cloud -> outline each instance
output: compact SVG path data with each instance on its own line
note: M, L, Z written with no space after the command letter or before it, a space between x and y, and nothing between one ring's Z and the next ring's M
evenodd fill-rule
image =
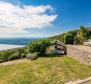
M28 33L29 35L29 31L26 31L26 28L33 29L31 28L36 28L41 29L52 25L52 21L53 22L56 20L57 16L57 14L52 14L52 12L54 9L49 5L31 6L33 5L21 5L23 6L16 5L6 2L0 2L0 37L4 36L5 35L10 36L10 35L22 33L26 34ZM50 13L49 15L47 12L47 11Z

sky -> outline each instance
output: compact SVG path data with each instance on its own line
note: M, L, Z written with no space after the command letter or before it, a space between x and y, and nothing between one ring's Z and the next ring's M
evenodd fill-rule
M91 26L91 0L0 0L0 38L20 37L48 37L60 34L67 31L71 30L78 29L80 25L83 25L87 27L87 26Z

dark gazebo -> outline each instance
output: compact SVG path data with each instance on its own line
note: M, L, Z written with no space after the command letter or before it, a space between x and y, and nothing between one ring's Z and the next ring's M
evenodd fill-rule
M54 52L54 54L60 54L58 55L62 54L65 54L66 53L66 49L65 48L64 43L58 40L54 41L53 41L52 45L49 47L49 51L52 52Z

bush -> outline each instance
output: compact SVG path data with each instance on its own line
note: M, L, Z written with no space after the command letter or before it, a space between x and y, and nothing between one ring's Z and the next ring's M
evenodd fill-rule
M11 60L20 59L21 57L19 53L15 53L11 55L8 59L9 60Z
M0 52L0 62L11 60L20 59L21 58L25 58L26 57L26 53L25 48L18 48L14 49L10 49L3 51Z
M74 35L73 35L70 33L66 33L64 37L64 43L67 44L73 44L74 40Z
M40 54L44 54L46 52L46 48L50 46L51 44L52 43L48 40L40 40L36 41L31 42L33 43L28 44L27 49L28 53L29 53L32 52L30 53L38 52Z
M26 58L26 53L21 53L21 58Z
M8 50L6 51L1 51L0 56L0 60L7 61L8 61L9 56L11 56L13 52L14 51L9 50L11 51Z
M16 49L15 53L19 53L18 54L21 58L25 58L26 57L26 53L25 48L20 48Z

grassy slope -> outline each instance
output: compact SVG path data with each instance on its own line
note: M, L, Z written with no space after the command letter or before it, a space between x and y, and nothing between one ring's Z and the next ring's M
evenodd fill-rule
M0 84L61 84L67 81L79 79L85 78L89 76L91 76L91 67L86 65L81 64L75 60L73 60L73 59L66 56L62 56L64 57L41 57L38 59L34 61L26 63L22 63L11 65L4 66L0 66Z

